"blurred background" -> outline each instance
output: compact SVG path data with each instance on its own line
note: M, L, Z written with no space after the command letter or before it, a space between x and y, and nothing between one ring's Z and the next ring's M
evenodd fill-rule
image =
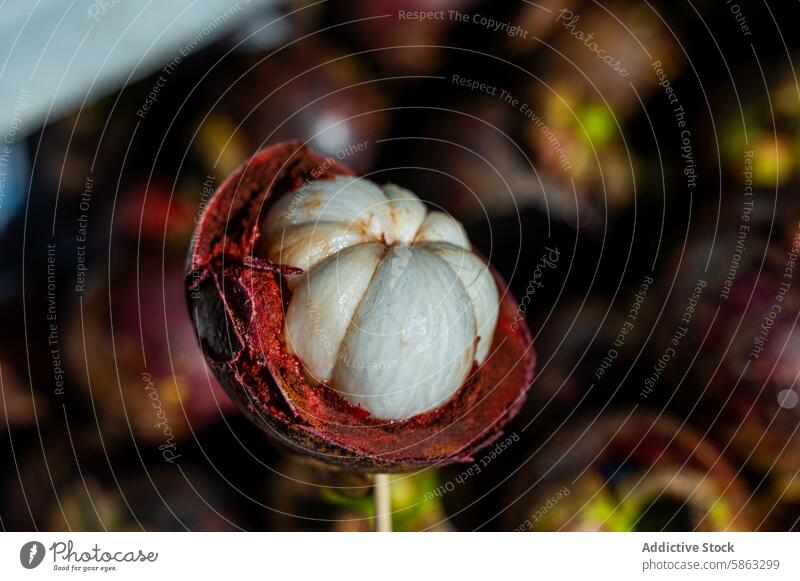
M289 0L181 1L140 6L113 0L53 2L0 7L0 388L0 528L8 530L372 530L372 478L328 470L287 454L238 413L205 366L185 304L181 271L195 222L223 178L262 146L296 137L377 182L395 181L464 222L474 245L498 268L524 306L539 356L537 373L525 406L500 439L469 463L391 477L395 530L790 530L800 528L800 309L800 90L794 65L800 46L786 23L796 22L798 4L761 2L388 0L362 2Z

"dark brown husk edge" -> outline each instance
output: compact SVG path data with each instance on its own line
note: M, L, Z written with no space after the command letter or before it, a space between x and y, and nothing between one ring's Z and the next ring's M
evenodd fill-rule
M190 310L206 359L224 387L250 419L294 450L338 467L383 472L401 471L434 464L472 461L474 453L500 436L502 427L518 412L533 377L536 357L525 320L515 321L518 305L507 289L505 282L493 271L503 299L491 354L481 367L476 367L450 402L433 411L400 421L388 422L375 419L342 398L333 388L308 385L296 357L287 354L281 341L284 312L291 294L282 282L284 268L252 255L260 232L260 221L271 200L300 187L306 179L329 179L337 175L353 175L347 166L319 156L297 140L265 148L227 178L213 195L197 225L186 267L186 287Z

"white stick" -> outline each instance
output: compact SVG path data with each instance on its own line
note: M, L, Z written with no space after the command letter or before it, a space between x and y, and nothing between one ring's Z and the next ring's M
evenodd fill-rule
M374 494L375 498L376 528L377 532L392 532L391 499L391 488L388 474L375 474L375 487Z

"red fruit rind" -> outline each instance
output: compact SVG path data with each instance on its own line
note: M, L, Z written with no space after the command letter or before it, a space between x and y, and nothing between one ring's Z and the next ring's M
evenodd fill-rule
M271 200L300 187L308 179L329 179L337 175L353 175L348 168L330 159L322 158L295 140L262 150L226 180L211 199L197 227L189 257L186 279L190 308L205 355L224 387L250 418L299 452L342 467L396 472L418 465L472 460L472 454L501 435L501 427L515 415L533 378L535 359L530 333L523 320L514 324L517 304L498 275L494 273L503 298L491 354L481 367L476 367L454 397L439 409L404 420L389 422L372 418L365 410L349 403L330 387L308 384L297 358L287 353L282 342L285 310L291 295L281 277L288 273L284 267L253 256L262 218Z

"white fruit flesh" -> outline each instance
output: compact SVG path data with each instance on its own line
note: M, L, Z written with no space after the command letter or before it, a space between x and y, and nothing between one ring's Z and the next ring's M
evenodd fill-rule
M448 401L466 379L475 361L480 365L489 354L499 311L499 292L486 264L469 250L470 245L464 229L456 220L441 212L428 212L420 200L408 190L390 184L381 188L366 180L348 177L313 182L275 202L263 221L262 253L273 261L304 269L304 275L287 278L293 293L286 315L285 338L288 351L298 356L311 382L327 382L351 402L361 406L375 417L390 420L404 419L439 407Z

